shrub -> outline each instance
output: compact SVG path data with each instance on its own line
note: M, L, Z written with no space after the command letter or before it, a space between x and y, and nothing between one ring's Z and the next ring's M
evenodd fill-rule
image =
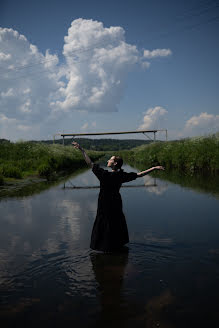
M40 165L38 169L38 172L40 176L45 177L46 177L48 180L53 171L51 167L48 163L44 163Z
M11 164L7 165L6 164L1 167L1 172L4 177L7 177L21 179L22 177L22 173L20 169L19 168L12 165Z

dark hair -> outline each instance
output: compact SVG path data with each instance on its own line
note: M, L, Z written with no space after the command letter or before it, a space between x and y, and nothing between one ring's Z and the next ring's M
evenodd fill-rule
M121 169L121 168L123 164L123 159L119 156L115 156L115 157L114 161L118 164L116 164L116 169Z

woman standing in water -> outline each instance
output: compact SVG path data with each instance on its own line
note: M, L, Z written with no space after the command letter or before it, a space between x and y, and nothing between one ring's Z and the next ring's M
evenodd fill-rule
M163 166L157 166L141 172L137 173L132 172L128 173L122 170L123 161L121 157L117 156L112 156L107 162L107 167L111 167L112 172L100 168L98 164L94 164L81 146L77 142L72 142L73 146L81 151L87 164L91 167L94 174L96 175L100 182L100 191L98 199L98 205L96 219L93 226L90 245L91 249L107 252L115 251L121 249L125 244L129 242L129 238L127 226L124 214L122 208L122 200L119 191L122 183L131 181L143 176L155 170L164 170Z

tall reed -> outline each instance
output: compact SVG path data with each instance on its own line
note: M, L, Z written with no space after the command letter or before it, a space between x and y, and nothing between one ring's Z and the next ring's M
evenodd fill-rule
M64 171L72 171L78 168L86 166L86 164L80 152L71 146L53 145L47 145L42 143L26 142L18 142L14 143L8 142L0 143L0 174L2 177L21 178L30 175L38 174L42 176L48 177L55 172ZM98 159L103 154L95 151L89 151L89 156L94 160Z
M163 165L168 169L175 168L189 172L202 171L212 172L214 173L219 172L219 140L214 136L209 137L192 139L186 139L178 141L158 142L144 146L142 146L132 149L132 151L120 151L119 154L129 163L134 163L143 164L143 166L150 166Z

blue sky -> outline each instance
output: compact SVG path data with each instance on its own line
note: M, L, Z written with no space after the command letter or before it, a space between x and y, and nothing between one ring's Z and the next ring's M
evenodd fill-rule
M87 1L41 1L3 1L0 6L0 137L12 140L27 139L51 139L53 134L61 132L70 133L121 131L143 129L168 129L169 139L177 139L190 136L203 135L219 131L219 70L218 66L219 50L218 36L219 26L219 1L137 1ZM161 133L159 138L165 138Z

